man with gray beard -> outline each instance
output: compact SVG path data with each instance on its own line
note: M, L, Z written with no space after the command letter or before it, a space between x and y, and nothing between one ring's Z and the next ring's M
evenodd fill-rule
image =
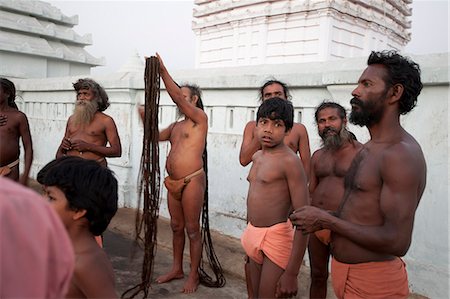
M77 93L76 102L74 112L68 120L64 137L57 151L56 156L58 158L64 155L81 157L85 159L95 160L101 165L107 167L107 162L105 157L121 157L121 144L116 125L113 118L103 113L110 106L108 96L103 88L98 83L91 79L80 79L72 85Z
M313 154L311 161L311 168L309 190L312 201L311 205L330 211L337 211L344 194L344 178L355 155L361 150L362 144L355 140L353 133L349 132L346 127L347 123L346 111L342 106L334 102L328 101L324 101L317 108L315 114L315 118L318 128L318 132L322 140L323 146ZM321 230L310 235L308 248L311 270L311 277L310 298L326 298L327 292L328 267L330 252L330 230Z

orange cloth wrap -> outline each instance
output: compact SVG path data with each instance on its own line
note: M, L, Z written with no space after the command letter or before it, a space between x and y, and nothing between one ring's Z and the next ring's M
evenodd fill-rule
M399 258L389 261L360 263L356 264L347 264L339 262L333 258L331 265L331 271L333 287L337 298L387 298L392 299L403 298L407 298L409 293L407 274L404 261Z
M17 160L7 165L0 167L0 176L6 176L10 174L13 167L17 166L19 163L19 159L17 159Z
M331 236L331 231L327 229L324 229L314 232L315 235L323 244L328 245L330 244Z
M279 223L269 227L254 227L250 222L241 237L241 243L247 255L257 263L262 265L263 261L263 254L282 269L286 269L290 257L294 235L294 229L289 219L287 222Z

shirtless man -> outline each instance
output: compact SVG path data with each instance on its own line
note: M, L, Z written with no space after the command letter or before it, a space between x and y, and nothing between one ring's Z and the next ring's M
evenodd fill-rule
M200 263L202 251L202 243L200 229L200 217L203 204L206 185L206 177L202 157L206 144L206 139L208 127L207 116L203 110L203 106L200 89L196 86L185 85L180 88L173 80L164 65L161 57L157 54L160 64L160 75L164 82L166 90L185 118L178 122L173 123L167 128L161 131L159 135L159 141L169 141L172 146L166 161L166 169L169 175L165 180L165 185L168 190L168 205L173 236L173 267L168 273L157 278L157 283L164 283L174 279L184 278L183 265L183 254L186 230L190 244L190 255L191 261L190 272L184 284L182 292L187 293L195 292L199 284L199 274L198 270Z
M303 124L295 123L289 135L284 140L285 144L289 146L295 153L299 153L303 167L307 176L309 175L310 165L310 149L308 135L305 127ZM252 157L255 152L261 149L261 146L254 133L256 129L256 121L251 121L246 124L243 135L243 139L240 151L239 159L242 166L247 166L252 161ZM291 97L286 84L276 80L269 80L259 90L261 102L273 97L278 97L289 101Z
M318 132L322 140L323 146L313 154L311 161L311 169L309 189L312 200L311 205L330 211L336 211L338 208L344 194L344 178L355 155L362 149L362 145L358 141L354 140L350 132L346 128L347 122L346 111L342 106L334 102L324 101L317 108L315 114L315 118L318 128ZM327 291L328 267L330 252L329 240L330 230L322 230L310 235L308 249L311 268L311 277L310 298L326 298Z
M17 105L15 104L16 90L13 82L5 78L0 78L0 175L19 182L26 187L33 158L33 154L32 141L27 117L23 112L19 111ZM20 153L19 138L21 138L24 150L24 170L19 179L19 159Z
M37 180L43 185L44 195L60 217L66 229L71 240L75 256L75 267L66 298L117 298L114 273L111 263L105 252L98 246L94 236L99 236L104 232L117 210L118 192L117 181L110 169L101 166L94 161L71 156L67 156L51 161L38 173Z
M288 219L292 209L297 209L308 204L307 179L299 158L283 141L288 134L293 125L293 109L292 104L284 99L275 97L264 101L259 108L257 114L256 138L261 144L262 149L253 155L253 162L248 176L249 186L247 201L248 224L241 238L242 245L250 259L249 265L252 296L256 298L282 298L296 296L298 287L297 277L306 248L308 237L304 235L298 230L293 229L292 225Z
M108 97L104 89L98 83L91 79L80 79L72 85L77 93L77 96L74 113L69 117L66 128L65 135L56 153L57 158L64 155L81 157L85 159L95 160L103 166L108 166L105 157L121 157L121 144L116 125L113 118L103 113L110 105Z
M426 164L420 145L400 124L400 115L408 113L415 106L422 87L419 65L393 51L371 52L368 61L368 66L359 78L358 85L352 92L350 122L368 128L371 138L355 157L345 179L345 191L342 203L335 215L316 207L301 208L291 216L291 220L305 233L311 233L324 228L332 230L332 252L333 256L331 272L334 290L338 298L350 297L371 298L407 298L409 292L407 276L404 262L399 258L406 254L410 246L415 213L426 184Z

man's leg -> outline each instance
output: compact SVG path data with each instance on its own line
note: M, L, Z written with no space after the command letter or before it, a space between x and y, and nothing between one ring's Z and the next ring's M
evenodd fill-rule
M199 275L198 270L200 263L202 252L202 243L200 229L200 217L204 200L204 195L206 184L206 177L205 172L193 178L185 188L183 192L181 201L184 214L185 224L190 243L190 255L191 263L190 272L183 288L182 292L187 293L191 293L196 291L199 283Z
M330 252L329 251L329 247L320 241L314 234L310 234L308 246L309 257L311 266L311 277L310 298L326 298L327 292L328 266Z
M250 266L250 259L246 254L245 259L245 263L244 267L245 273L245 277L247 289L248 299L252 299L255 298L253 290L251 277Z
M168 192L168 207L171 219L170 220L171 227L173 235L173 265L171 271L166 274L161 276L156 279L157 283L164 283L174 279L179 279L184 277L183 266L183 254L185 242L184 222L183 211L181 201L175 200Z
M264 255L263 263L261 269L260 279L259 284L258 298L275 298L276 287L279 280L284 270L274 263L266 256Z
M257 263L249 257L247 258L249 259L248 266L249 272L248 274L250 279L251 289L254 298L259 298L258 296L258 292L260 283L261 271L262 265Z

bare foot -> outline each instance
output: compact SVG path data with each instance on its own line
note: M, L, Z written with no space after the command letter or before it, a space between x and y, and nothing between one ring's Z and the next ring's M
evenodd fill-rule
M183 288L182 293L183 293L187 294L196 292L197 289L199 284L199 277L198 273L194 272L195 273L191 272L185 282Z
M172 271L164 275L159 276L156 280L157 283L160 284L168 282L175 279L180 279L184 277L184 273L182 271L176 270L172 270Z

